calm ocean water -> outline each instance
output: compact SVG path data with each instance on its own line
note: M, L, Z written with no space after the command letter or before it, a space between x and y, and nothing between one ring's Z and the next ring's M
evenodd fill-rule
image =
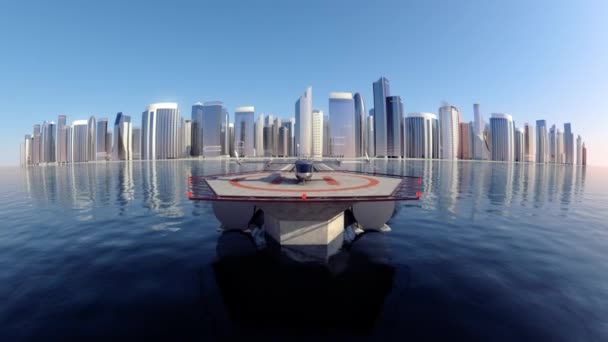
M376 171L423 176L423 196L420 201L399 203L399 212L390 220L391 233L366 233L323 265L293 263L270 248L259 250L250 234L221 232L209 204L189 202L186 197L186 176L236 171L239 166L223 161L162 161L0 169L0 340L142 339L224 339L240 337L299 337L305 341L314 337L399 340L440 339L444 340L551 341L608 341L608 169L588 167L521 165L481 162L376 161Z

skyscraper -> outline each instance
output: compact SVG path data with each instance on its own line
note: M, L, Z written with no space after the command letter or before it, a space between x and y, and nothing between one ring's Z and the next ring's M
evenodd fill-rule
M229 140L230 136L229 131L229 113L227 109L223 107L222 108L222 122L220 132L220 136L222 144L221 143L222 150L221 155L230 155L229 150Z
M329 115L328 113L324 113L323 118L323 156L332 156L333 154L332 150L332 146L330 142L331 134L331 125Z
M533 129L531 125L526 122L524 126L523 141L523 157L525 162L534 162L534 147Z
M367 126L366 124L367 132L367 139L366 137L367 145L367 155L370 157L374 157L375 149L375 142L374 123L374 119L373 110L372 108L369 112L370 114L367 118Z
M312 158L322 158L323 154L323 146L324 136L323 132L324 122L324 116L321 110L316 109L312 111Z
M536 163L549 163L549 143L547 125L545 120L536 120Z
M263 157L264 155L264 115L262 112L258 117L255 123L255 155L258 157Z
M87 161L95 161L97 154L97 150L96 143L97 145L96 130L96 120L94 116L90 116L88 121L87 144Z
M471 140L472 142L470 127L469 123L460 123L459 128L459 143L458 158L463 160L467 160L472 159L472 155Z
M374 144L374 156L385 157L389 155L388 150L388 126L389 124L387 120L387 104L386 99L390 94L390 83L386 78L382 77L379 80L373 83L374 109L373 108L375 141Z
M274 139L273 134L274 130L272 125L264 125L263 130L263 156L266 157L271 157L273 153Z
M278 117L274 119L273 124L273 155L278 156L279 154L279 130L282 125L282 120Z
M97 139L96 143L97 147L97 151L96 160L108 160L108 151L106 148L107 144L106 140L108 131L107 129L108 125L108 118L100 118L97 122L97 129L96 131Z
M35 165L39 164L41 161L41 127L38 123L33 126L32 151L33 159L32 163Z
M183 157L188 157L192 155L192 137L193 133L192 128L192 121L190 120L184 120L182 117L183 141Z
M77 120L73 122L71 132L71 138L69 142L71 145L71 152L72 162L87 162L88 152L88 120Z
M52 163L56 162L56 127L55 123L51 121L52 122L46 122L43 124L42 141L42 153L41 153L43 160L41 161L48 163Z
M490 122L492 146L492 160L497 161L514 161L514 126L512 116L508 114L497 113L493 113Z
M460 113L457 108L446 103L441 107L439 109L439 118L440 140L440 158L444 159L455 160L458 154L459 140L459 129Z
M557 129L556 138L556 163L559 164L563 164L565 163L564 142L564 136L563 132L559 129Z
M403 105L400 96L388 96L386 99L386 152L385 156L395 158L404 156L403 150L404 148L403 144L404 140L404 126Z
M558 162L558 158L557 154L558 152L557 137L557 133L556 126L552 125L549 131L549 161L554 164Z
M228 128L228 141L228 154L232 157L236 156L234 152L235 150L234 140L235 138L234 123L229 123Z
M142 138L141 142L142 146L142 159L150 160L174 158L179 158L180 154L180 139L178 131L180 123L180 117L177 103L157 103L150 104L142 114ZM114 141L117 142L116 132L114 132Z
M582 165L587 165L587 151L585 143L583 143L582 148Z
M113 139L114 139L112 155L114 160L132 160L132 153L133 149L132 140L132 129L131 120L130 116L125 115L121 112L119 112L116 117L113 132Z
M307 157L312 155L312 87L308 87L300 98L296 102L295 106L296 132L295 136L297 156Z
M234 128L234 147L240 156L254 156L254 118L255 108L251 105L246 107L239 107L235 109Z
M226 144L227 136L228 124L226 116L227 112L225 110L221 101L211 101L203 103L202 136L202 140L201 155L205 157L216 157L226 153L227 148Z
M203 118L203 104L197 101L192 107L191 119L192 125L192 143L191 156L201 156L203 147L203 132L202 128Z
M132 148L131 151L132 159L135 160L140 160L141 158L141 128L135 128L131 127L132 132L131 139L131 144ZM131 125L132 127L132 122Z
M285 138L287 142L287 150L285 156L293 156L295 155L294 146L295 124L295 118L290 118L288 119L282 123L282 128L283 126L286 130L285 134L286 134ZM281 144L283 140L279 139L279 143Z
M352 158L357 156L357 149L360 148L360 142L356 140L359 133L360 125L360 118L356 115L355 108L355 102L352 93L344 92L338 93L331 93L329 97L330 138L329 141L331 150L333 155L348 158Z
M578 134L576 142L577 142L576 162L577 165L582 165L582 140L580 135L579 136Z
M574 136L572 132L571 125L571 123L565 123L564 126L564 150L565 158L564 162L567 164L573 164L574 160Z
M514 141L514 161L519 162L523 162L524 160L524 130L521 128L516 128L515 130Z
M367 129L366 131L367 116L363 99L360 93L355 93L353 98L354 102L355 114L355 136L354 140L356 145L355 156L359 157L364 155L366 150L366 143Z
M57 152L56 154L58 163L66 163L67 161L67 119L65 115L58 115L57 134Z
M289 155L288 146L289 134L289 128L286 126L282 126L279 128L278 143L278 151L277 156L281 157L285 157Z
M23 165L27 166L32 164L32 147L31 149L32 138L30 134L26 134L24 140L23 161Z
M472 149L473 147L473 158L477 160L487 160L489 153L488 144L486 144L484 132L485 124L483 120L483 117L480 111L480 104L474 104L474 128L472 132L473 140Z
M438 122L436 115L431 113L410 113L405 120L405 125L406 149L405 156L409 158L416 158L429 159L438 157L433 155L433 151L439 147L435 145Z

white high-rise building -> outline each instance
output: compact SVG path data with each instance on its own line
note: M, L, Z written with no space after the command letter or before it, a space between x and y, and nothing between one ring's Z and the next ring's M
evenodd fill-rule
M73 122L71 132L71 141L68 143L71 143L71 151L71 162L86 162L88 155L88 120L77 120Z
M512 116L508 114L497 113L493 113L490 122L492 146L492 160L497 161L507 161L511 162L514 161L515 154L514 152L515 148L514 143L514 126Z
M314 109L312 112L312 152L311 156L314 158L322 158L323 154L323 138L324 140L323 131L323 126L324 128L323 121L324 117L323 116L323 111Z
M142 154L141 158L145 160L151 160L173 158L179 158L181 154L178 131L180 123L180 117L177 103L157 103L150 104L142 114L142 144Z
M487 160L489 153L485 139L484 131L485 127L485 124L483 120L483 117L480 111L480 104L474 104L474 116L473 129L471 133L473 141L472 145L473 153L473 159L480 160Z
M556 163L558 164L562 164L566 163L566 160L564 150L564 136L563 132L559 129L557 129L556 138Z
M368 157L374 157L375 145L374 123L373 109L370 110L370 115L368 115L366 129L367 127L367 135L366 139L367 143L367 153Z
M518 162L523 162L524 160L524 129L520 128L516 128L515 130L514 149L514 160Z
M460 113L457 108L448 104L445 104L439 108L439 119L440 141L440 158L445 159L453 160L457 159L459 144L459 129Z
M303 157L307 157L312 155L312 87L308 87L302 96L297 101L295 105L296 131L295 138L297 155Z
M406 154L406 158L418 158L429 159L438 157L433 152L440 147L434 142L439 141L436 136L438 133L438 124L437 115L430 113L409 113L405 120Z

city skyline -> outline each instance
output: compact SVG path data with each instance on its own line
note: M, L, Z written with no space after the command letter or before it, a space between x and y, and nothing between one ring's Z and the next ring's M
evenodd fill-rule
M333 157L348 158L369 157L364 151L374 151L371 157L440 159L449 160L487 160L507 162L533 162L559 164L575 164L572 123L565 123L563 132L554 124L546 134L546 120L536 120L537 142L536 159L532 159L533 131L529 122L517 127L512 114L492 113L488 123L484 119L479 104L473 104L474 121L463 122L460 110L447 102L443 102L436 115L431 113L411 113L406 115L400 96L390 95L390 81L385 77L381 77L371 84L374 90L374 102L380 110L370 109L367 120L363 119L365 102L359 93L333 92L328 96L330 112L327 116L320 109L313 109L312 87L308 86L295 103L296 118L283 119L260 113L254 124L255 106L237 107L232 117L221 101L196 102L192 107L191 121L181 117L178 103L156 103L148 105L142 115L141 128L133 128L130 116L117 112L114 129L113 143L107 130L107 118L101 118L98 125L95 116L66 125L66 115L57 116L62 128L57 128L53 121L33 125L33 134L26 134L20 146L20 162L22 166L47 163L83 162L105 160L159 160L192 157L244 156L285 157ZM588 149L578 134L577 165L586 165ZM97 137L98 128L100 136L107 138L104 145ZM363 139L363 131L367 131L368 147ZM55 156L67 154L67 162ZM375 134L376 129L383 130L383 134ZM64 129L67 134L58 136ZM374 146L385 146L379 150ZM193 149L193 141L198 145Z
M119 112L129 115L137 126L143 104L156 102L178 102L184 118L191 104L201 100L222 99L231 112L241 105L255 105L258 112L269 113L281 118L293 118L293 96L312 84L321 101L313 100L313 107L329 113L326 95L333 91L359 92L365 100L366 112L373 107L373 92L368 82L383 74L391 80L391 95L400 95L405 112L434 112L443 99L461 110L462 122L474 120L471 104L482 103L486 120L495 112L512 114L518 126L544 119L563 130L565 123L572 123L574 134L583 134L591 165L608 165L608 154L604 150L604 128L608 126L608 116L603 114L603 94L608 93L605 37L608 26L601 14L607 12L608 4L599 1L534 3L513 2L498 4L476 1L436 5L395 2L351 4L350 16L342 16L345 2L325 3L311 1L294 19L292 4L239 4L242 14L235 14L227 4L172 5L170 25L143 29L134 19L144 14L152 17L163 16L166 7L157 5L116 7L118 3L94 4L87 10L40 2L35 12L22 3L3 3L3 23L10 34L1 38L12 53L0 57L3 77L0 94L4 101L3 116L7 120L0 128L0 165L15 165L19 163L18 144L34 123L57 119L59 113L74 119L109 117ZM142 62L141 51L161 40L182 51L179 59L167 53L151 54ZM301 43L301 36L311 43L313 50L322 51L316 58L293 53ZM390 53L380 53L374 48L356 49L371 44L391 47ZM380 20L385 26L351 25L354 22L368 23ZM214 13L206 20L199 20L196 13ZM203 53L208 45L217 47L215 54ZM231 24L219 31L215 28L228 19ZM34 59L40 49L53 53ZM449 54L437 52L439 46L445 47ZM459 24L448 26L437 24L448 21Z

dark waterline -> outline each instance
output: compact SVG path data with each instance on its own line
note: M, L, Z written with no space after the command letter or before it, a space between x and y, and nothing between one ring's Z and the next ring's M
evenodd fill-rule
M239 337L315 337L406 340L423 339L597 341L608 340L608 172L602 168L473 162L378 161L374 166L377 172L424 176L422 201L400 203L397 215L389 222L392 232L363 234L324 265L293 263L271 246L259 251L249 234L220 232L210 204L189 202L186 197L186 177L246 169L225 161L159 161L0 169L0 341L103 338L220 339ZM346 163L345 168L369 168Z

